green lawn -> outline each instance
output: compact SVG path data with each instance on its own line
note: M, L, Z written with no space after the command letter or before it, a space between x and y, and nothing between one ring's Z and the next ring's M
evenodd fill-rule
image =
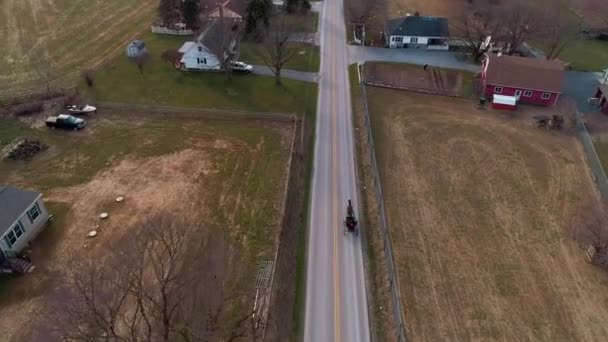
M564 61L570 62L572 69L580 71L591 71L595 72L605 70L608 66L608 41L594 40L577 40L568 45L560 55L558 58Z
M223 73L199 72L184 72L176 70L173 66L161 60L159 55L166 49L178 49L184 40L180 38L154 35L150 33L143 36L151 55L151 60L143 69L141 74L137 67L123 56L118 57L95 74L94 85L91 89L82 83L82 93L99 101L143 103L150 103L188 107L198 107L222 109L233 109L255 111L290 112L301 114L307 113L314 114L316 107L316 84L284 79L284 87L276 87L272 77L234 74L232 79L228 80Z
M292 60L287 63L284 68L287 69L310 72L318 72L320 65L320 52L319 47L311 44L303 43L290 43L294 46L298 47L300 51ZM264 49L261 45L253 43L242 43L240 51L240 60L250 64L266 65L260 55L260 49Z
M318 20L318 12L310 11L303 15L298 15L294 14L288 15L295 28L295 32L305 32L312 33L317 32Z

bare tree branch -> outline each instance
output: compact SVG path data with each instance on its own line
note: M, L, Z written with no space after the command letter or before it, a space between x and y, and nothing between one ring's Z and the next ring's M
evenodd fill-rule
M290 42L296 33L296 26L289 20L295 20L292 18L288 18L285 13L281 13L272 23L268 31L265 36L261 49L258 49L258 54L267 66L271 69L275 76L275 85L282 85L281 72L286 64L298 55L299 49L296 44Z

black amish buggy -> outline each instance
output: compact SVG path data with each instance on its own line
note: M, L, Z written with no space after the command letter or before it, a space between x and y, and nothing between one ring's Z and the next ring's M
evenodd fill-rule
M350 232L354 232L356 236L357 234L358 236L358 230L357 225L358 223L354 215L354 212L351 201L349 198L348 202L346 218L344 222L344 233L345 235L347 231Z

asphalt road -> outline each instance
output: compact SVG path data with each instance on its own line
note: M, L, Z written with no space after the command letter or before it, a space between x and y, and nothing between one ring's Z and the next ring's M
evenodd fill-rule
M352 200L357 216L357 191L355 183L355 171L353 133L346 38L342 0L326 0L320 17L321 69L319 76L319 95L317 113L316 136L308 247L304 340L312 342L337 341L357 342L370 340L369 323L361 239L352 233L344 233L343 223L348 199Z

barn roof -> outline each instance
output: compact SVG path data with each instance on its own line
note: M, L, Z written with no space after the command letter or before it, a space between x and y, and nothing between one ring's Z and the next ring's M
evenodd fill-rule
M0 185L0 237L13 226L10 226L34 203L41 194L37 192L28 190L20 189L10 186L4 186Z
M389 20L386 22L387 30L389 35L413 36L430 37L449 37L448 19L440 17L409 16Z
M537 58L529 58L516 56L488 54L487 59L488 64L486 74L486 83L494 85L504 86L534 90L539 90L557 93L561 93L564 85L564 66L562 62L554 60L549 60Z

